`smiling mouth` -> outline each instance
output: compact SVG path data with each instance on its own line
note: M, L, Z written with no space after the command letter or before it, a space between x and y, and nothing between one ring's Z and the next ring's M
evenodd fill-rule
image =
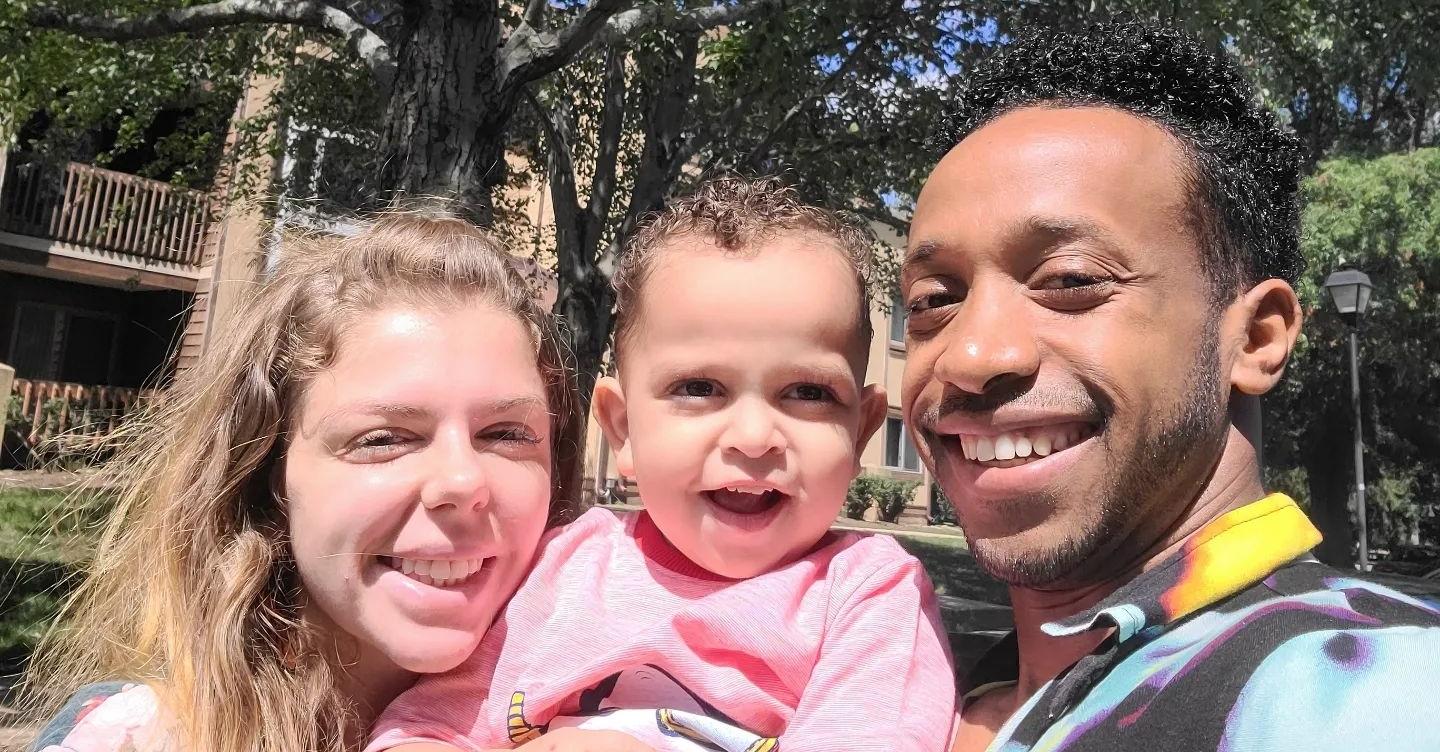
M1010 468L1029 464L1070 449L1096 435L1099 431L1096 426L1084 423L1069 423L1020 429L992 435L962 434L945 437L950 441L958 444L967 460L985 468Z
M415 581L434 587L448 588L458 586L465 583L482 570L488 559L481 558L469 559L421 559L386 556L379 556L378 559L382 565L394 570Z
M737 515L758 515L772 510L789 497L784 493L772 488L745 488L727 487L703 492L704 496L714 505Z

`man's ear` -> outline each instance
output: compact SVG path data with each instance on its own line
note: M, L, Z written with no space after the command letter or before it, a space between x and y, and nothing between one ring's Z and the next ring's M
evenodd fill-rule
M634 478L633 449L629 440L628 420L624 393L619 380L611 376L604 376L597 380L592 397L592 410L616 457L616 468L622 476Z
M883 424L888 412L887 395L882 385L870 384L862 388L860 398L860 421L854 451L856 473L860 471L861 455L873 436Z
M1259 396L1268 392L1279 382L1298 337L1303 319L1297 295L1288 283L1279 279L1267 279L1256 285L1234 302L1226 316L1239 318L1238 325L1243 327L1243 337L1230 369L1230 381L1233 387L1245 395Z

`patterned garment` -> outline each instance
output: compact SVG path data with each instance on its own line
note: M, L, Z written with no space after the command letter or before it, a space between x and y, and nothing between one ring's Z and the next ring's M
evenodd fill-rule
M1440 750L1440 611L1414 598L1326 567L1307 555L1321 537L1292 499L1278 493L1222 516L1200 530L1170 563L1144 574L1086 612L1042 627L1047 634L1062 636L1113 628L1112 637L1042 688L1005 724L989 749L993 752L1112 750L1220 750L1235 752L1290 750ZM967 700L1015 680L1019 669L1013 633L985 655L969 678Z

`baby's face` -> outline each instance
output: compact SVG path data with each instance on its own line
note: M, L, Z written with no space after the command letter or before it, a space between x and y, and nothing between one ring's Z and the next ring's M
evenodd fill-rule
M728 255L707 245L663 255L646 282L634 329L624 349L619 387L607 398L604 387L597 393L597 407L616 441L619 470L636 479L643 502L665 537L696 564L733 579L754 576L803 555L822 537L837 515L849 483L858 471L857 455L884 416L884 396L877 387L861 388L867 344L857 334L858 309L853 273L838 252L801 233L771 239L754 254Z

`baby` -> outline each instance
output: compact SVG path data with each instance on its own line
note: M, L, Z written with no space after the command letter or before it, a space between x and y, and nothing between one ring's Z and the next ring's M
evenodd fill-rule
M624 517L596 508L548 538L530 575L469 660L448 674L425 676L383 713L369 749L487 749L515 747L561 728L623 732L655 750L827 752L943 750L955 710L953 674L932 588L920 564L888 537L833 533L829 529L859 468L859 454L887 414L884 390L863 384L870 337L867 295L871 251L867 234L826 211L805 205L776 182L725 178L670 206L639 229L617 271L616 376L599 380L592 405L624 475L635 478L645 512Z

